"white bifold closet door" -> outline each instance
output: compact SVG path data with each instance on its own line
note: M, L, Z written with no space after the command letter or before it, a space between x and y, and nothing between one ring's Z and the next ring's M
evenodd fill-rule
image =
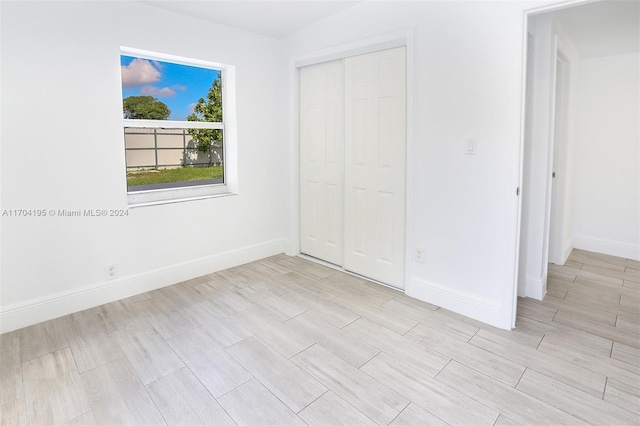
M404 47L400 47L302 68L300 73L301 199L301 252L341 266L345 269L396 287L403 288L405 215L406 145L406 55ZM335 82L342 83L334 93ZM341 101L341 107L334 106ZM342 198L335 200L335 194Z
M344 200L344 67L341 60L300 68L300 101L299 105L300 147L300 212L301 252L340 266L343 264Z
M406 69L405 48L401 47L345 59L345 226L344 269L357 273L397 287L403 287L405 228L406 134Z

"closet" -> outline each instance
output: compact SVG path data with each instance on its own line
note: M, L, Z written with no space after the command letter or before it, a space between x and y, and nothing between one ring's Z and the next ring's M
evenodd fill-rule
M346 270L398 288L404 288L406 153L406 49L404 46L299 68L300 203L300 241L302 253L342 267Z

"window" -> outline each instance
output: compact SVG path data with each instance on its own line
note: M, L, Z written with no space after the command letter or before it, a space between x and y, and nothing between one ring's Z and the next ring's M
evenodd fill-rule
M171 202L207 197L230 192L228 180L233 177L229 170L230 156L227 151L235 135L232 104L231 94L233 87L227 87L229 80L233 81L233 67L202 61L127 48L121 48L122 107L127 177L127 191L130 205L144 205Z

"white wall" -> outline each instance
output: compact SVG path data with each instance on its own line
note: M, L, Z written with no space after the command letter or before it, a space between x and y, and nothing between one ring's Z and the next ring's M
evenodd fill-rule
M585 59L577 63L575 103L575 135L576 141L573 154L574 178L574 247L640 260L640 115L639 104L640 56L636 53Z
M520 2L369 2L359 4L287 38L289 55L293 58L307 56L313 52L338 46L395 31L409 29L413 34L408 51L413 79L408 99L413 99L413 126L410 130L409 152L414 153L409 159L409 228L406 233L413 247L425 247L425 264L411 263L406 293L503 328L511 328L513 321L515 268L519 173L523 16L523 10L533 5ZM478 139L478 155L464 155L465 141L471 137ZM296 135L292 127L292 150L296 145ZM295 120L294 109L290 119ZM407 257L413 259L412 251Z
M282 163L287 161L285 84L286 75L280 43L272 39L172 13L136 2L2 2L2 81L2 209L127 209L121 106L120 71L120 45L235 65L237 79L239 196L132 209L124 218L23 218L2 218L1 331L5 331L175 282L283 251L284 247L287 185ZM117 262L120 280L105 282L104 266Z

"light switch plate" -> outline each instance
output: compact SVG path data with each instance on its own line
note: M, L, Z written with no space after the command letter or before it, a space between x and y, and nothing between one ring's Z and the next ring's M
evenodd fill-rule
M477 139L473 138L470 138L466 140L465 149L465 154L468 155L476 155L477 153Z

